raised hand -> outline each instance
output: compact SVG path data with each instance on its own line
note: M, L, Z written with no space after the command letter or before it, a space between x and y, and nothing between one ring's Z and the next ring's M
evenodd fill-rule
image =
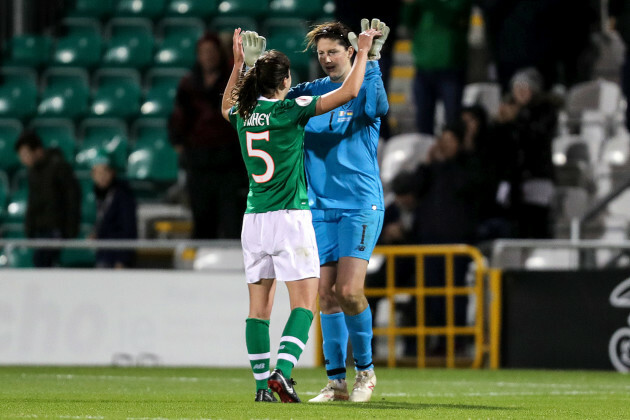
M234 32L233 37L233 45L232 43L233 50L234 66L242 66L244 59L243 44L241 36L241 28L237 28Z
M390 32L390 28L383 22L376 18L373 18L371 22L365 18L361 22L361 28L362 32L372 29L378 31L380 36L375 39L368 54L368 60L379 60L381 56L380 52ZM349 41L356 50L358 47L356 34L353 31L348 34Z
M260 56L265 50L266 46L266 38L259 35L253 31L246 31L241 36L242 40L245 60L246 65L249 67L253 67L255 63Z

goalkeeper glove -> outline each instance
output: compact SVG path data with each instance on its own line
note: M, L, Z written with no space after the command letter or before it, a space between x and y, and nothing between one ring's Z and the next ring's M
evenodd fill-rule
M376 18L372 19L371 24L368 19L365 18L361 20L361 28L362 32L371 29L375 29L381 32L382 35L374 40L369 52L368 53L368 60L379 60L381 57L380 52L390 32L390 28L383 22ZM355 50L358 50L357 35L353 32L348 33L348 39Z
M255 63L260 56L265 51L266 45L266 38L258 35L255 31L246 31L242 34L244 58L245 62L248 67L253 67Z

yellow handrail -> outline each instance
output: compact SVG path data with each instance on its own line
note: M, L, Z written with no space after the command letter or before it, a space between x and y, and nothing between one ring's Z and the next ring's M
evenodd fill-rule
M427 351L425 341L426 336L435 335L443 335L446 339L446 367L451 368L456 367L455 336L474 336L474 357L470 367L480 369L484 360L484 355L489 354L490 366L494 368L498 367L498 361L500 309L500 270L489 270L483 256L477 248L467 245L403 245L401 246L379 246L375 248L374 255L384 255L386 263L386 280L384 288L367 288L364 293L369 297L383 297L388 300L389 308L387 326L373 328L374 336L387 336L387 367L395 367L397 363L395 349L396 337L413 335L417 336L417 367L424 368L427 364ZM416 327L401 327L396 325L395 300L396 295L410 295L416 297ZM425 256L444 256L446 271L444 287L426 287L424 276ZM415 257L416 275L416 287L395 287L395 259L399 257ZM444 326L426 326L425 311L425 300L426 296L444 296L446 300L446 322ZM455 326L455 296L475 296L475 311L474 324L469 326ZM467 256L474 262L475 281L473 286L455 286L454 260L456 256ZM485 280L489 275L491 284L490 322L486 325L485 302ZM321 352L321 334L317 323L315 336L316 346L316 365L323 365L323 358ZM486 344L486 327L490 330Z

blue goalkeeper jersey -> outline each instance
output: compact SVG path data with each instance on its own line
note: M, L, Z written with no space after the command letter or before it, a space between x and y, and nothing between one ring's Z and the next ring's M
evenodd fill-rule
M305 165L307 176L309 204L312 209L375 209L384 210L383 191L377 159L377 149L381 122L379 118L387 113L389 107L378 61L368 61L364 80L357 98L325 114L311 118L305 128ZM325 94L340 87L341 83L333 83L328 76L314 81L300 84L291 89L286 98L295 98L301 96L316 96Z

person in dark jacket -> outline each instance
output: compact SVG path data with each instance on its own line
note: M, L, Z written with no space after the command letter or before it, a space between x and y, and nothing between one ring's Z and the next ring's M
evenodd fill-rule
M71 166L65 159L61 151L57 149L44 149L41 139L35 131L25 130L20 136L15 145L15 149L22 164L28 168L28 186L29 190L25 222L25 233L28 238L69 239L76 237L79 231L81 208L81 189ZM33 262L36 267L53 267L59 264L60 249L35 249L33 256Z
M186 170L186 180L193 220L193 239L240 238L240 232L247 188L247 178L236 133L229 124L221 115L221 105L222 95L231 71L230 62L217 35L207 33L200 38L197 44L197 61L192 71L182 79L178 87L174 108L169 121L169 131L170 139L180 156L180 162Z
M414 222L415 243L424 245L447 244L475 244L478 220L478 204L480 199L481 171L477 158L463 149L465 131L462 121L457 121L444 127L435 144L428 154L429 161L420 165L416 172L417 194L417 204ZM445 258L441 256L427 256L424 260L424 284L429 287L444 287L447 283L447 275ZM446 326L446 300L442 297L426 297L425 304L427 326ZM456 255L453 259L453 281L455 286L464 286L466 274L470 258ZM465 325L467 298L459 295L455 300L455 325ZM428 351L438 354L443 351L445 342L441 336L429 345Z
M510 203L516 223L516 234L518 238L543 239L552 237L551 220L551 208L555 186L555 176L552 158L552 142L557 130L559 101L544 91L542 77L534 67L518 70L511 80L511 93L505 102L501 104L498 120L495 128L497 133L502 133L505 141L511 143L514 155L514 165L510 181Z
M106 152L100 150L92 161L91 175L93 180L97 206L97 216L92 237L96 239L137 239L137 226L136 203L134 195L125 181L118 178L115 171L112 167L110 159ZM100 268L127 268L134 265L135 255L134 250L98 250L96 254L96 266Z

